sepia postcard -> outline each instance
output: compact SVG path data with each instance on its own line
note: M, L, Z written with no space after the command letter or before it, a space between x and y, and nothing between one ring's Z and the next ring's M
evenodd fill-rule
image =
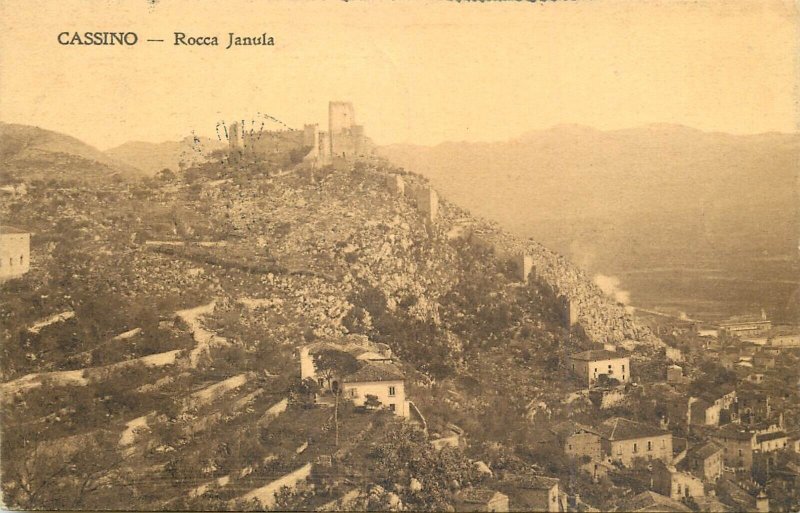
M0 508L7 510L90 511L797 512L800 508L800 6L796 0L569 0L487 1L377 0L0 0Z

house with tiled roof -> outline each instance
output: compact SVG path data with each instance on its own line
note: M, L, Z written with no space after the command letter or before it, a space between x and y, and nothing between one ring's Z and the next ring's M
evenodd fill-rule
M367 361L357 371L342 378L342 391L343 397L352 400L356 406L365 406L368 396L373 396L380 402L380 406L399 416L409 417L410 405L406 399L404 387L404 374L400 368L393 363L380 361Z
M637 513L641 512L664 513L674 513L691 512L692 510L687 506L678 501L652 491L646 491L625 500L616 508L616 511L623 512Z
M723 460L726 466L738 469L750 470L753 468L754 454L771 452L783 449L788 445L788 434L776 424L763 428L735 425L728 425L710 434L711 438L717 443L723 447Z
M665 464L660 460L655 460L652 465L652 490L676 500L685 499L691 497L701 497L705 495L705 487L701 478L695 476L690 473L679 470L674 466Z
M686 457L683 463L685 468L694 474L702 478L708 482L714 482L721 476L724 469L723 458L723 447L716 443L712 442L702 444L693 446L688 449Z
M568 364L572 373L581 379L587 386L591 387L595 385L605 377L605 379L613 379L621 383L626 383L630 381L630 358L626 355L605 349L595 349L581 352L570 355Z
M602 458L602 452L601 437L593 428L571 421L565 421L555 425L551 428L551 432L555 434L564 452L569 456L578 458L584 456L588 457L594 461L600 461Z
M468 488L458 493L455 498L453 506L456 512L495 512L500 513L509 511L509 499L507 495L497 491L484 488Z
M615 461L627 466L632 465L635 458L654 459L659 459L669 464L673 457L673 442L671 432L646 424L619 417L615 417L607 420L594 429L600 435L604 456L610 461Z
M534 476L526 476L503 484L501 489L510 496L510 506L513 511L555 512L566 511L566 496L563 501L559 489L560 479L536 475Z

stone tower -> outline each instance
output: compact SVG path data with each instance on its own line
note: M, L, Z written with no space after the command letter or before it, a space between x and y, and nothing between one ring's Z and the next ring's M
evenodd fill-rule
M331 156L345 159L354 157L360 150L360 146L359 142L363 135L363 127L355 125L355 117L353 105L349 102L332 102L329 103L329 126L330 152Z
M559 297L561 303L562 309L562 314L564 319L565 327L569 328L578 323L578 315L577 306L575 302L565 295Z
M354 108L351 102L341 102L331 101L329 104L329 134L335 135L349 132L355 122Z
M517 276L521 282L526 283L533 268L533 260L530 254L523 253L517 253L513 259L513 263L518 274Z

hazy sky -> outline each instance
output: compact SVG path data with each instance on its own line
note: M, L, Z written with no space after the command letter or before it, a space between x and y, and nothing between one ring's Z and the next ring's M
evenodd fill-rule
M0 2L0 119L62 131L104 149L129 140L157 141L180 138L192 130L211 136L217 121L255 117L265 112L296 128L309 121L325 123L329 99L349 100L355 103L357 119L378 143L408 142L433 144L446 140L499 140L560 123L580 123L603 129L623 128L654 122L679 123L701 129L741 133L797 130L800 117L798 102L799 18L792 1L579 0L541 3L345 2L302 1L195 0L59 1ZM134 47L60 46L56 36L63 31L136 31L141 41ZM228 32L275 36L276 46L226 49ZM173 47L174 31L219 36L221 47ZM146 43L145 38L164 38L166 43Z

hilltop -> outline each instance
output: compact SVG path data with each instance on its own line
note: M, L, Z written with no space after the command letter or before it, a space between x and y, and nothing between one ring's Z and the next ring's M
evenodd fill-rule
M388 187L389 177L401 175L409 190L429 187L427 180L375 159L317 169L293 165L289 154L268 160L210 161L193 165L180 174L131 182L98 182L80 187L54 177L51 187L31 182L27 194L0 202L0 216L33 232L30 274L2 285L3 489L6 504L17 507L225 509L278 476L312 467L315 490L281 498L283 506L313 508L352 492L358 482L392 490L411 509L440 509L448 505L451 482L490 486L506 472L521 476L546 471L585 488L590 479L543 448L531 427L542 420L600 413L591 403L566 398L583 387L566 370L566 355L606 341L634 349L632 373L664 361L662 343L563 257L530 240L519 239L442 198L433 222L420 212L414 199ZM369 415L346 407L340 412L341 441L334 445L330 408L308 408L298 399L298 348L311 341L361 337L387 344L402 362L407 392L426 418L431 437L457 423L471 440L470 448L435 451L427 441L384 414ZM497 251L526 251L535 268L527 284ZM573 302L579 324L565 323L563 296ZM484 461L498 472L493 478L474 470L473 460ZM423 492L408 489L411 477L426 484Z

